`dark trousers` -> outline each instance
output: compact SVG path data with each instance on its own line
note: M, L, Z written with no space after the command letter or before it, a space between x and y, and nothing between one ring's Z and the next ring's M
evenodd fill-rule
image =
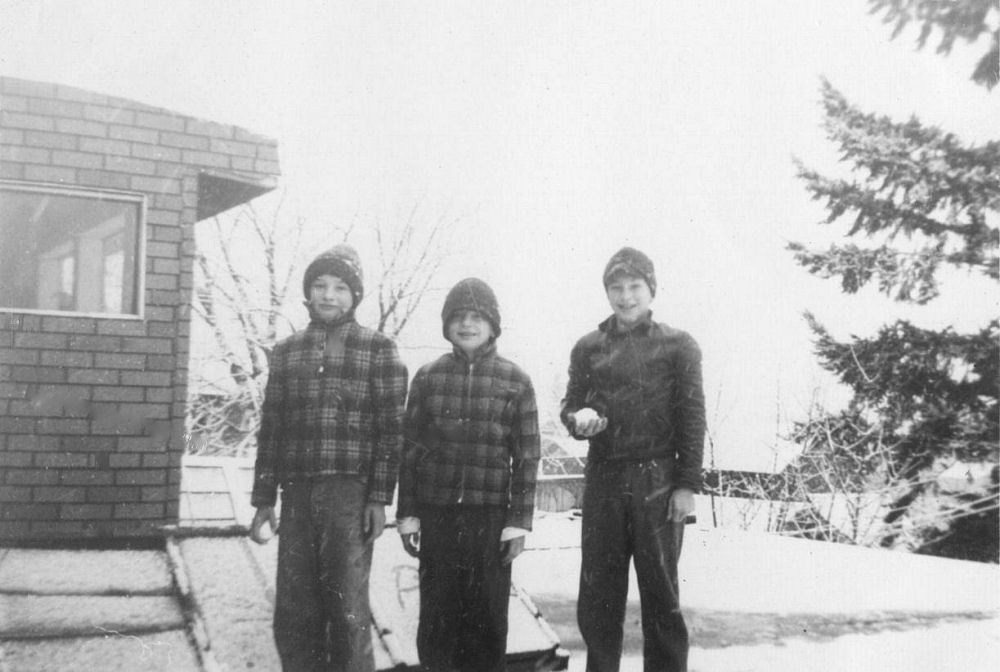
M280 524L274 626L276 644L285 672L341 671L346 672L372 672L374 665L370 630L371 618L368 593L372 546L363 542L362 517L367 501L367 488L357 477L335 476L283 486Z
M688 634L680 609L677 566L683 540L683 524L668 522L667 515L670 489L669 472L661 460L648 460L640 462L588 464L582 514L582 560L577 622L587 648L587 672L618 672L620 663L628 587L630 557L634 559L639 586L644 644L644 671L649 672L683 672L687 670Z
M505 660L508 620L508 606L511 584L511 566L501 564L500 539L506 511L500 507L476 506L435 506L421 508L420 589L420 613L417 638L418 653L422 669L432 672L502 672L506 669Z

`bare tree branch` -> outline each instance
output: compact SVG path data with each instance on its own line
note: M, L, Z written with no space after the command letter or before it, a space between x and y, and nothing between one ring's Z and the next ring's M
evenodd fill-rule
M297 327L284 311L301 265L308 221L301 217L290 218L283 214L284 194L266 215L255 205L249 205L228 216L217 217L204 225L207 239L197 257L193 313L212 331L214 347L191 366L187 426L191 453L249 456L255 452L268 354L282 331ZM378 329L394 338L399 335L427 293L448 252L448 237L458 218L441 218L429 223L422 218L416 204L398 224L376 220L371 226L379 262L374 274L379 310ZM357 230L358 216L347 225L327 232L343 242Z

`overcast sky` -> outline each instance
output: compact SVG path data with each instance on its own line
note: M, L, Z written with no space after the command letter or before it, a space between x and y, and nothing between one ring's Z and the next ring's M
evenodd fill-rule
M427 222L446 215L461 219L460 251L442 272L441 285L477 274L497 289L505 325L500 349L524 366L536 381L542 404L551 404L553 383L564 373L573 342L609 314L601 283L602 268L613 251L628 243L652 256L661 286L654 307L656 318L690 332L702 344L710 418L719 461L735 468L765 464L778 417L802 417L814 387L820 383L801 312L809 308L838 335L867 334L899 314L929 326L979 327L997 308L991 286L955 280L930 309L903 309L874 297L842 297L835 282L814 280L783 251L786 240L827 245L845 229L817 226L824 214L794 177L793 155L828 171L836 158L820 127L819 87L822 75L864 109L904 119L913 114L977 143L999 137L1000 98L967 80L984 47L959 47L948 59L915 49L914 32L889 41L890 30L867 13L864 0L722 0L715 2L345 2L0 0L0 73L71 85L253 130L277 138L291 208L315 224L403 216L416 204ZM438 295L400 341L413 367L435 354L425 346L441 346Z

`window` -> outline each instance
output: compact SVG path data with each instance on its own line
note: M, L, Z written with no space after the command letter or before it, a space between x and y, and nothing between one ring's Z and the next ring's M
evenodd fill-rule
M143 196L137 195L0 182L0 309L33 311L120 315L139 315L140 299Z

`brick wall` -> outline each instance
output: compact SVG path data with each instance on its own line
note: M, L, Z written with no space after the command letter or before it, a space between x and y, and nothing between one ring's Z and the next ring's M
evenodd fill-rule
M0 542L59 539L151 536L177 520L189 345L189 319L195 223L200 216L228 208L272 188L279 171L275 141L233 127L194 119L142 104L57 85L0 77L0 180L128 191L146 195L144 290L145 309L141 317L115 318L13 311L0 306Z

